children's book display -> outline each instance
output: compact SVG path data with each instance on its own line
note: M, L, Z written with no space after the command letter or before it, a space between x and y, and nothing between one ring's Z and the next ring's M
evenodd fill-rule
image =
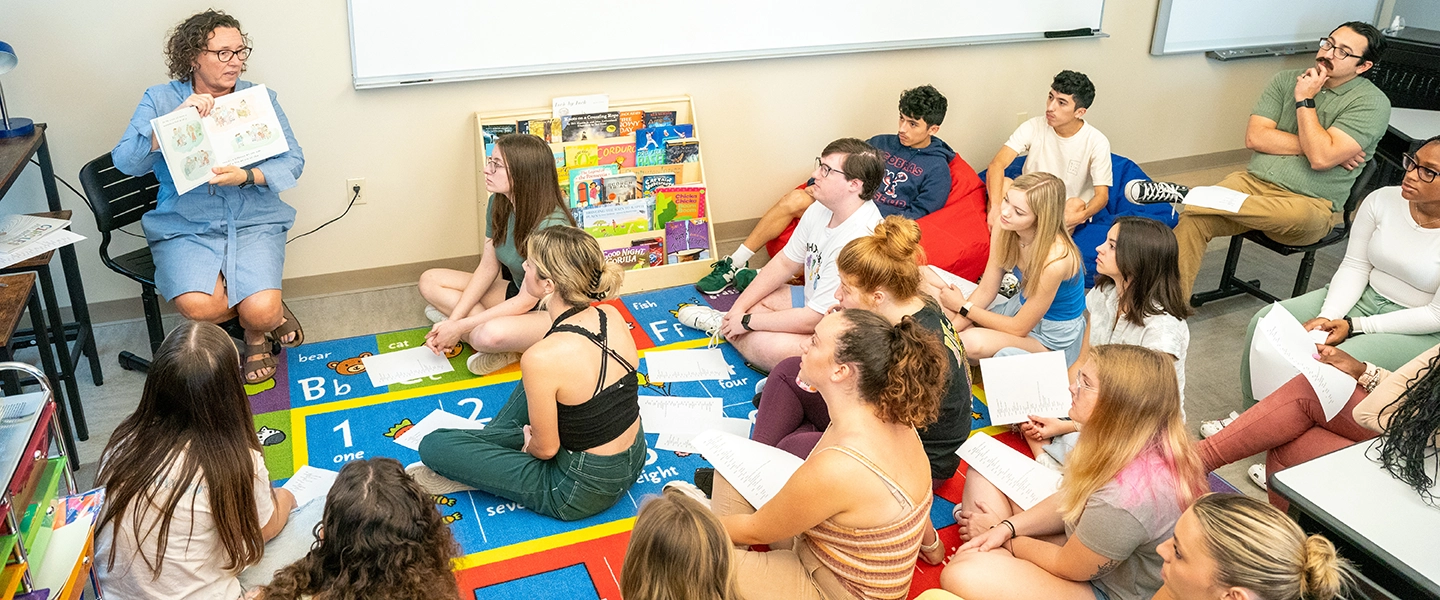
M709 271L715 251L693 104L689 97L614 104L602 95L556 98L549 113L542 110L477 116L477 167L493 152L497 137L513 133L537 135L551 144L560 188L576 223L599 240L606 259L636 273L627 273L625 291L637 291L692 282ZM489 199L481 185L481 202Z
M202 118L193 106L152 119L151 123L178 193L182 194L208 182L213 176L212 168L231 165L244 166L288 151L288 144L265 85L255 85L244 90L216 98L209 114Z

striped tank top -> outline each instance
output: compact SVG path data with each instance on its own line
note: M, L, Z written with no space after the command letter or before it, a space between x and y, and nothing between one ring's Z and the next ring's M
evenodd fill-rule
M907 511L895 522L872 528L855 528L839 525L827 519L804 533L806 541L820 563L833 572L844 587L855 597L870 600L903 599L907 597L922 538L928 525L929 511L933 497L928 493L920 504L914 503L897 483L859 451L844 446L833 446L822 449L839 451L851 457L876 474L885 484L898 503Z

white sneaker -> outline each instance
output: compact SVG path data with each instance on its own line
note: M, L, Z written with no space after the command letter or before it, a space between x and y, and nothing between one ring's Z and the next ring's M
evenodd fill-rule
M1211 420L1202 422L1199 429L1200 437L1204 439L1219 433L1222 429L1230 424L1239 417L1237 412L1232 411L1227 418L1216 420Z
M672 480L662 485L662 490L674 489L694 499L707 508L711 508L711 502L710 498L706 497L703 491L696 486L688 482L681 480Z
M1251 481L1261 488L1268 491L1266 467L1264 464L1255 464L1250 467L1247 472Z
M521 356L519 353L511 352L490 353L477 351L467 359L467 368L474 374L478 376L484 376L519 361Z
M447 478L437 473L432 469L419 461L406 467L405 471L411 478L417 482L426 493L434 495L442 495L465 491L477 490L476 488Z
M424 310L424 313L427 319L434 323L438 323L447 320L448 316L432 305L427 305Z
M677 320L684 325L707 333L710 337L710 346L715 346L721 339L720 329L726 313L721 312L710 307L701 305L694 305L681 308L676 314Z

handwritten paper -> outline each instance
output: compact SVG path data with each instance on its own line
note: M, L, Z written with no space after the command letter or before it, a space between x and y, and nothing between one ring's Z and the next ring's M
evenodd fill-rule
M692 432L679 432L663 433L658 436L655 449L698 454L699 450L693 445L693 439L708 431L718 431L748 439L751 431L751 423L748 419L738 418L712 417L698 424L696 430Z
M1356 380L1338 369L1315 359L1316 343L1296 318L1278 303L1273 305L1271 311L1257 323L1250 354L1252 392L1256 398L1266 397L1298 374L1304 375L1316 393L1328 421L1334 418L1347 403L1355 388Z
M607 94L597 94L593 95L558 97L552 99L552 117L557 119L572 115L605 112L609 111L609 99Z
M1053 417L1066 416L1071 405L1065 357L1061 351L982 359L980 363L992 425L1012 424L1027 421L1030 415Z
M484 428L484 423L489 420L472 420L437 409L394 439L397 444L418 452L418 448L423 438L437 429L455 429L478 430Z
M1183 201L1183 205L1196 206L1234 213L1238 213L1248 195L1244 193L1218 186L1202 186L1190 188Z
M729 379L733 372L719 348L661 351L653 351L645 353L646 375L649 381L664 383Z
M292 493L295 498L295 505L292 512L300 509L313 500L326 496L338 475L338 472L314 467L307 465L302 465L282 487Z
M788 452L732 434L716 431L709 431L696 436L691 442L715 468L751 505L758 509L775 496L804 461Z
M453 366L446 357L436 354L427 347L422 346L399 351L383 353L360 358L374 387L381 387L453 371Z
M977 432L961 445L958 455L968 464L993 484L1011 500L1024 509L1029 509L1057 491L1062 479L1061 473L1051 470L1028 458L1016 450L982 432Z
M658 434L677 433L695 434L705 430L714 421L723 417L723 400L719 398L655 396L642 395L639 399L641 421L645 432Z

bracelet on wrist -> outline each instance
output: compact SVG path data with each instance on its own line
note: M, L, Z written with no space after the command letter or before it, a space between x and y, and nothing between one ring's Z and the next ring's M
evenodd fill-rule
M1000 524L1007 526L1011 534L1010 539L1014 539L1019 536L1016 532L1016 529L1012 522L1007 519L1000 521Z

